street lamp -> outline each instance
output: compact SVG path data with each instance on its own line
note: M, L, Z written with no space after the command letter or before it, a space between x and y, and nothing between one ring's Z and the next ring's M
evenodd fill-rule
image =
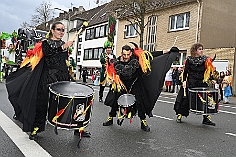
M69 40L69 35L70 21L70 12L68 10L68 12L62 9L58 8L54 8L55 10L59 10L65 12L67 12L68 16L67 27L67 33L68 37L67 40Z

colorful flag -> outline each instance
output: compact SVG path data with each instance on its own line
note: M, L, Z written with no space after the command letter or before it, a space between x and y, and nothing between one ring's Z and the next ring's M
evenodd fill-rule
M108 29L109 27L108 34L108 41L113 42L114 42L114 37L116 33L115 26L116 28L116 19L111 15L109 15L108 24Z

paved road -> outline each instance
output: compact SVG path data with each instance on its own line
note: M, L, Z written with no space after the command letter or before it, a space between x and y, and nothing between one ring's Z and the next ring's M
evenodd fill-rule
M13 109L8 100L4 83L0 83L0 156L6 157L37 156L66 156L71 157L75 156L92 157L100 157L104 156L115 157L141 157L145 156L154 157L213 157L236 157L236 119L236 98L231 96L230 100L231 104L227 105L220 105L220 113L212 116L213 121L217 124L215 127L202 125L202 116L192 114L187 118L183 117L183 123L180 124L175 122L175 114L173 110L173 105L176 95L171 93L167 93L163 92L159 98L153 111L154 117L147 120L151 128L151 132L145 132L140 129L140 124L139 119L135 117L132 124L125 120L122 126L114 125L106 127L102 126L102 122L106 119L110 108L98 102L98 86L94 87L95 93L95 97L92 114L92 121L86 129L92 133L91 138L83 138L81 142L81 149L76 148L78 137L73 135L73 131L65 130L59 130L59 135L55 135L52 126L48 124L45 131L39 134L37 141L30 141L27 134L21 131L21 123L12 119Z

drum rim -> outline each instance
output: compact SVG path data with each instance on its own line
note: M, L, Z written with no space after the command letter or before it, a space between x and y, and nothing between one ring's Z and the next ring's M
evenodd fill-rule
M118 105L122 107L129 107L133 105L134 105L136 100L135 95L128 93L120 95L118 99L117 100ZM133 97L134 97L134 102L130 105L122 105L119 103L119 99L122 97L127 96L125 95L129 95Z
M188 88L188 91L193 92L205 93L208 92L218 92L218 90L213 88L205 87L196 87L192 88ZM198 88L201 89L199 88L204 89L209 89L207 90L203 90L205 91L201 90L194 90L194 88Z
M60 94L58 95L68 98L73 98L71 97L76 98L87 98L92 96L96 93L95 92L94 90L91 86L80 83L69 81L60 81L52 83L49 85L49 91L56 95ZM73 96L62 94L57 92L52 89L51 88L52 85L59 83L66 83L64 82L68 82L76 84L84 85L92 89L93 92L89 95L85 96Z

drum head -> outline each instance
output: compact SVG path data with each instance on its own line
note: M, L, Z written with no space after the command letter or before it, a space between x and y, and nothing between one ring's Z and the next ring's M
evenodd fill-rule
M204 93L209 92L207 93L214 92L218 92L218 90L216 89L205 87L197 87L193 88L190 88L189 91L191 92Z
M69 97L82 98L89 97L93 95L94 93L94 91L92 87L85 85L74 82L64 81L60 81L62 82L57 82L50 85L49 90L53 93L57 95L61 95L65 97Z
M126 107L132 106L134 104L136 100L134 95L130 94L124 94L120 96L117 101L119 106Z

